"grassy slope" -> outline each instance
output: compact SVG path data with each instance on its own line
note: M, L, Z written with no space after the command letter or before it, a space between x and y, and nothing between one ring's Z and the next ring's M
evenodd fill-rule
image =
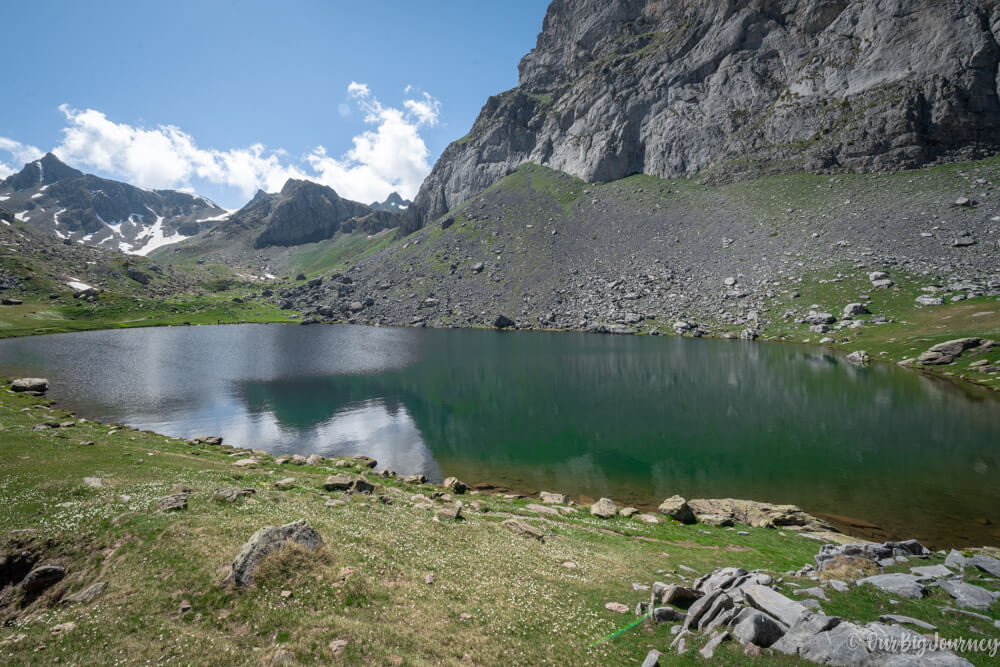
M343 663L408 665L457 664L466 656L475 664L621 664L642 659L650 646L666 651L670 627L645 624L593 650L585 647L635 619L604 610L605 601L635 604L649 593L632 591L632 582L679 581L693 577L682 565L704 572L720 566L737 565L781 573L810 561L819 544L788 531L748 528L749 536L736 536L735 530L664 524L651 526L623 518L601 522L585 514L543 518L526 509L527 500L511 501L481 494L463 496L489 512L467 509L464 523L440 523L408 501L409 495L436 489L368 476L392 502L355 496L339 507L326 507L321 485L327 466L278 467L265 455L261 469L241 471L231 465L238 453L223 447L197 447L160 435L82 421L70 429L31 431L38 421L65 421L71 417L37 399L2 391L0 395L0 457L6 464L0 484L0 535L37 544L48 539L44 561L65 565L68 576L0 630L0 658L9 664L157 661L224 665L259 664L281 646L305 664L331 664L330 641L349 640ZM286 550L264 564L253 587L241 593L219 586L241 543L262 526L281 524L305 517L327 541L318 555ZM1000 637L1000 630L954 615L943 616L934 606L949 603L939 590L924 600L890 604L888 597L862 588L843 594L832 593L825 610L867 622L888 611L930 619L946 637L968 635L973 624L988 636ZM508 534L498 523L511 515L523 515L549 533L544 543ZM169 514L154 511L155 501L178 483L194 488L187 510ZM794 664L781 654L750 659L731 641L716 654L723 664ZM254 500L238 505L218 505L211 500L212 489L231 485L258 489ZM107 581L107 592L90 604L60 605L57 599L97 581ZM274 479L296 477L296 489L272 491ZM694 652L706 638L699 637L678 664L700 663ZM52 627L72 621L76 629L53 636ZM83 485L85 476L102 477L102 489ZM787 576L786 582L812 583Z
M208 264L166 268L146 258L96 251L80 247L64 248L57 240L20 224L1 229L3 241L20 245L0 247L0 268L23 279L19 287L4 291L3 296L24 300L22 305L0 306L0 338L35 334L123 327L218 323L288 321L288 315L259 297L260 284L244 279L225 266ZM69 277L99 287L102 291L97 301L92 303L72 298L75 290L66 285ZM144 286L128 276L128 269L139 269L150 279ZM239 297L244 303L234 302Z

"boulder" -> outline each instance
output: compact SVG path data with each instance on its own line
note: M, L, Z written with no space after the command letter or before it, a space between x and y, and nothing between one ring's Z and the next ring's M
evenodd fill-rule
M12 383L10 387L13 392L30 392L45 393L49 387L49 381L44 378L35 378L28 377L15 379Z
M257 491L252 488L246 488L228 487L224 488L215 489L213 493L213 501L221 503L235 503L242 499L251 496Z
M930 347L928 351L942 354L954 357L958 357L966 350L981 345L982 338L972 337L967 337L943 342Z
M614 502L607 498L601 498L590 506L590 513L595 516L606 519L611 518L617 515L618 509Z
M412 474L405 477L404 481L408 483L422 484L426 483L426 477L422 474Z
M375 492L376 487L362 477L355 478L349 490L350 494L371 494Z
M438 521L453 521L455 522L463 520L461 512L461 505L457 503L442 506L441 509L436 512L435 517Z
M836 317L830 313L814 311L809 311L808 315L804 319L805 323L811 325L828 325L836 322Z
M944 304L943 298L930 295L921 295L915 298L916 303L926 306L939 306Z
M911 567L910 569L911 573L921 578L933 579L954 577L954 573L948 568L940 564L939 565Z
M859 350L851 353L846 357L847 361L855 365L860 366L866 365L870 363L871 359L867 352L863 350Z
M326 459L322 456L314 453L307 457L306 462L309 465L319 465L323 463Z
M516 535L533 538L543 541L545 532L521 519L515 518L511 518L502 522L501 525L512 533Z
M960 581L952 580L945 580L937 584L954 598L957 606L965 608L986 611L996 602L1000 594L975 585Z
M515 326L515 322L509 318L501 314L494 320L493 327L499 329L511 328Z
M179 511L187 508L188 499L188 495L184 493L180 493L178 494L168 495L157 500L157 506L159 510L164 512L171 511Z
M1000 578L1000 560L983 554L977 554L968 559L966 563L973 566L994 577Z
M729 516L736 522L755 527L772 528L782 526L799 526L811 530L836 532L831 525L808 514L795 505L777 505L759 502L733 499L692 499L688 504L696 517L704 515Z
M859 580L859 584L869 584L886 592L903 598L916 599L924 597L927 593L926 587L921 584L919 578L913 575L902 573L890 573L877 575Z
M866 314L870 314L869 310L863 303L850 303L845 306L843 312L843 316L852 316Z
M565 494L542 491L540 493L540 497L543 503L550 504L567 504L567 498Z
M810 613L801 603L794 601L768 587L757 584L748 584L741 588L745 600L753 607L771 616L787 626L792 626L805 614Z
M464 494L469 489L468 485L454 477L449 477L444 480L443 485L446 488L457 494Z
M664 588L659 596L659 601L663 603L685 608L689 607L696 601L705 595L702 591L693 589L682 585L672 584ZM654 593L658 591L655 585L654 585Z
M743 645L754 644L766 649L783 636L785 631L778 621L757 609L745 608L732 620L732 636Z
M60 601L64 604L86 604L91 602L101 595L107 589L107 582L97 582L75 593L65 597Z
M274 488L278 490L289 490L295 487L296 482L295 478L285 478L274 483Z
M680 522L689 524L696 522L696 517L692 510L685 499L677 494L664 500L658 507L659 512L668 516Z
M32 568L20 583L21 588L28 594L36 594L57 583L63 579L65 575L65 568L53 565L44 565Z
M660 667L660 661L661 653L655 649L651 649L647 654L643 662L642 663L641 667Z
M223 583L231 583L238 587L244 587L252 583L253 572L263 558L289 544L297 544L307 549L314 551L324 543L323 539L304 519L278 527L270 526L258 530L243 547L233 562L232 571Z
M711 660L714 656L714 652L722 642L729 638L729 632L725 631L720 631L713 636L703 647L699 652L700 655L707 660Z
M662 607L653 608L652 617L655 623L665 623L685 620L686 614L677 610L672 607L662 606Z
M337 475L332 475L327 477L324 483L324 489L328 491L345 491L351 488L354 481L354 477L349 475L339 474Z
M629 609L627 606L621 603L613 602L609 602L604 605L606 609L615 613L623 614L628 613Z
M785 634L773 644L771 648L789 655L796 655L801 647L811 640L817 634L827 632L841 623L842 619L809 612L799 617L797 621L791 625Z
M377 461L371 457L358 455L360 456L354 456L352 460L363 466L368 468L373 469L377 466Z

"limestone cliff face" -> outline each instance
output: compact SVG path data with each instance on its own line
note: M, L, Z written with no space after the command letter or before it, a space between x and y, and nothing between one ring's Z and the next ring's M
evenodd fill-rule
M527 160L595 181L609 181L635 173L729 179L780 171L885 171L1000 153L1000 100L998 94L1000 3L988 0L552 0L535 48L520 62L518 87L489 99L468 135L447 147L407 213L404 231L411 231L486 188Z

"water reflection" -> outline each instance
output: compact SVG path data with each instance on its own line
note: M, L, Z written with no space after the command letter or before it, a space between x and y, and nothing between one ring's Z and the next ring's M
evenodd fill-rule
M873 519L911 535L944 530L972 542L1000 542L996 529L977 520L1000 521L996 444L1000 439L1000 411L996 397L885 365L857 369L827 351L790 345L556 334L502 334L494 332L251 325L117 331L0 341L0 365L27 373L47 374L54 382L53 397L89 414L181 436L216 433L234 444L281 453L368 454L399 473L422 473L435 480L452 473L469 481L486 481L524 490L551 489L648 505L676 492L691 497L729 496L798 503L809 509Z

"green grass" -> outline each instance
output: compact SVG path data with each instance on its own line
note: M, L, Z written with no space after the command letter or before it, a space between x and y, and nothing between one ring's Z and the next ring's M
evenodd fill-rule
M101 329L196 324L225 324L245 322L289 322L289 314L260 299L236 303L232 298L251 298L248 290L231 290L217 294L181 294L161 299L125 297L118 295L102 295L96 304L77 303L70 299L70 305L53 305L49 300L29 301L19 306L0 306L0 338L40 334Z
M287 265L291 273L303 273L311 277L346 268L351 262L374 253L390 245L393 241L395 229L388 229L371 236L361 232L346 234L339 234L332 239L294 249L287 260Z

